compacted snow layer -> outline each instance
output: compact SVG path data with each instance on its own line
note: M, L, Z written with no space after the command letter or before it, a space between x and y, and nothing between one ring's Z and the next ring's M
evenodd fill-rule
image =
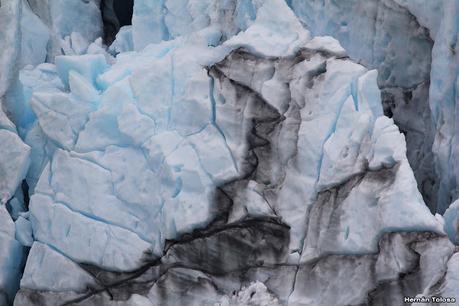
M405 138L391 119L384 116L378 81L387 77L350 60L338 41L329 36L312 36L283 0L185 1L135 0L132 26L122 27L109 49L97 37L101 20L78 29L79 22L63 27L58 11L71 20L86 9L89 20L98 12L97 1L84 1L71 11L53 2L18 2L45 25L37 39L60 44L46 51L47 62L25 67L2 84L8 88L6 108L26 145L22 143L9 119L0 128L16 146L1 146L16 151L0 161L7 174L0 181L14 224L4 206L0 230L15 246L3 249L16 263L0 263L0 280L4 277L15 279L6 286L0 282L3 304L10 305L20 278L20 287L14 305L59 305L69 303L84 305L295 305L402 304L402 296L433 293L443 281L454 247L445 235L452 235L451 220L432 215L424 203L406 156ZM423 78L426 71L397 71L410 83L414 76ZM31 202L22 199L18 186L25 179ZM1 7L0 12L15 20L25 14ZM22 246L30 248L23 275L21 269Z

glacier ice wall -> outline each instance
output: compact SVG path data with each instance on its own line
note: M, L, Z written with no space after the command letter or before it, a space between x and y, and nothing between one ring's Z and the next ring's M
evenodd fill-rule
M11 304L18 289L21 272L25 261L25 248L16 237L15 224L7 209L7 203L11 198L21 206L18 199L15 196L20 189L21 183L25 177L30 163L30 147L23 143L23 142L17 134L14 124L9 120L0 108L0 141L1 145L0 174L0 276L0 305L6 305Z
M385 113L392 116L399 127L406 134L408 149L408 158L417 178L418 185L426 201L433 211L443 213L450 203L457 199L457 175L455 159L457 130L454 117L457 68L456 50L458 1L387 0L381 1L309 1L294 0L289 2L293 10L311 31L314 35L332 35L340 41L353 59L360 61L369 67L378 69L379 73L378 85L382 90L383 102L386 108Z
M331 18L354 7L336 7L336 3L302 2L289 1L290 7L282 0L180 1L135 0L131 26L121 27L110 47L106 47L102 39L104 4L115 2L75 1L70 8L61 1L14 1L0 5L0 21L8 30L0 34L0 41L10 47L1 50L0 95L5 113L0 112L1 170L0 245L0 305L19 305L403 305L403 295L455 294L455 248L448 238L456 237L457 217L454 204L444 217L432 215L417 188L430 179L434 129L413 119L436 117L440 110L430 112L433 100L430 50L436 46L443 24L410 1L360 4L364 19L343 14L344 22ZM359 27L369 31L361 36L360 46L373 43L372 49L360 48L354 36ZM437 193L422 188L426 199ZM347 31L336 33L335 21ZM408 36L408 52L401 53ZM374 17L376 27L366 27ZM405 138L394 121L407 133ZM392 111L393 119L382 116Z

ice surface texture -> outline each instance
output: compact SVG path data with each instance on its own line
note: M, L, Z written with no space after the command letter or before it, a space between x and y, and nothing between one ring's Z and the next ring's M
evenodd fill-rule
M337 38L347 50L351 58L379 71L378 83L382 91L383 102L386 114L393 117L396 123L404 132L407 138L408 158L416 176L419 188L432 211L442 213L459 196L457 188L458 175L456 159L457 149L457 129L455 113L458 62L456 46L459 5L457 1L444 0L436 1L413 0L329 1L311 1L293 0L289 2L293 10L314 35L331 35Z
M0 56L5 63L0 79L8 117L0 112L0 136L2 147L0 189L2 195L0 243L6 245L0 260L0 304L11 305L20 279L20 289L14 300L14 305L60 305L68 303L83 305L301 305L402 304L402 295L435 294L440 283L454 289L454 247L446 235L453 237L457 217L453 207L445 219L432 215L422 198L406 155L405 137L391 119L384 116L378 81L387 78L351 60L339 42L330 36L312 36L283 0L177 1L136 0L132 25L121 28L110 48L102 45L99 1L81 1L64 8L61 1L14 1L0 8L0 13L19 23L8 28L22 33L22 37L6 31L0 40L13 42ZM398 70L407 87L428 72ZM28 33L30 18L37 19L36 33ZM21 180L31 199L21 198ZM22 267L25 247L30 248L23 274Z

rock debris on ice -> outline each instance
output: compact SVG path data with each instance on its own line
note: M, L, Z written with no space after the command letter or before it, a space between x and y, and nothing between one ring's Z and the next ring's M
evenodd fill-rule
M419 127L411 121L413 114L384 117L385 96L409 94L420 99L429 71L417 51L431 48L418 24L406 22L405 10L412 9L409 1L383 0L390 9L397 9L397 15L384 18L402 20L403 30L395 35L392 52L397 52L404 35L421 40L409 48L411 64L406 69L405 57L381 60L382 44L388 44L387 31L378 32L373 51L352 42L371 42L374 33L361 18L341 22L339 35L333 22L316 20L311 14L340 12L341 8L328 1L323 8L318 1L307 2L275 0L180 0L135 0L132 24L121 28L110 47L103 45L99 0L77 1L66 7L59 0L38 1L12 0L0 6L0 24L6 28L0 39L8 47L0 51L0 94L5 112L0 111L0 305L57 305L73 303L84 305L295 305L401 304L403 295L432 294L455 294L455 248L447 237L457 244L457 205L452 205L442 217L432 215L417 187L426 168L415 168L416 179L410 164L417 160L409 150L422 136L403 135L394 123L407 122L408 131ZM424 26L438 29L432 36L440 37L447 26L415 10ZM379 6L371 1L359 7L373 14ZM363 36L355 40L346 31L365 28ZM437 146L436 165L440 168L447 164ZM369 69L351 59L359 59L379 71ZM442 176L439 191L450 187ZM389 27L383 20L376 29ZM439 144L438 134L429 135Z

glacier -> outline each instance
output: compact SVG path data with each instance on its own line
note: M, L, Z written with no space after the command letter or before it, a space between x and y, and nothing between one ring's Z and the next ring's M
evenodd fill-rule
M0 102L0 305L299 305L404 305L403 296L445 296L459 298L457 283L459 206L456 201L455 134L454 122L456 71L454 46L457 6L454 0L433 2L417 0L351 1L215 0L134 0L131 25L121 21L116 1L0 0Z
M408 148L408 158L417 178L419 187L427 204L433 211L443 213L452 202L457 199L457 175L455 159L456 150L455 103L457 72L457 60L456 49L458 2L453 0L430 1L414 0L354 1L311 1L293 0L288 3L300 19L314 35L331 35L337 38L346 49L351 58L369 67L378 69L378 84L381 89L385 113L394 119L398 126L405 132Z

